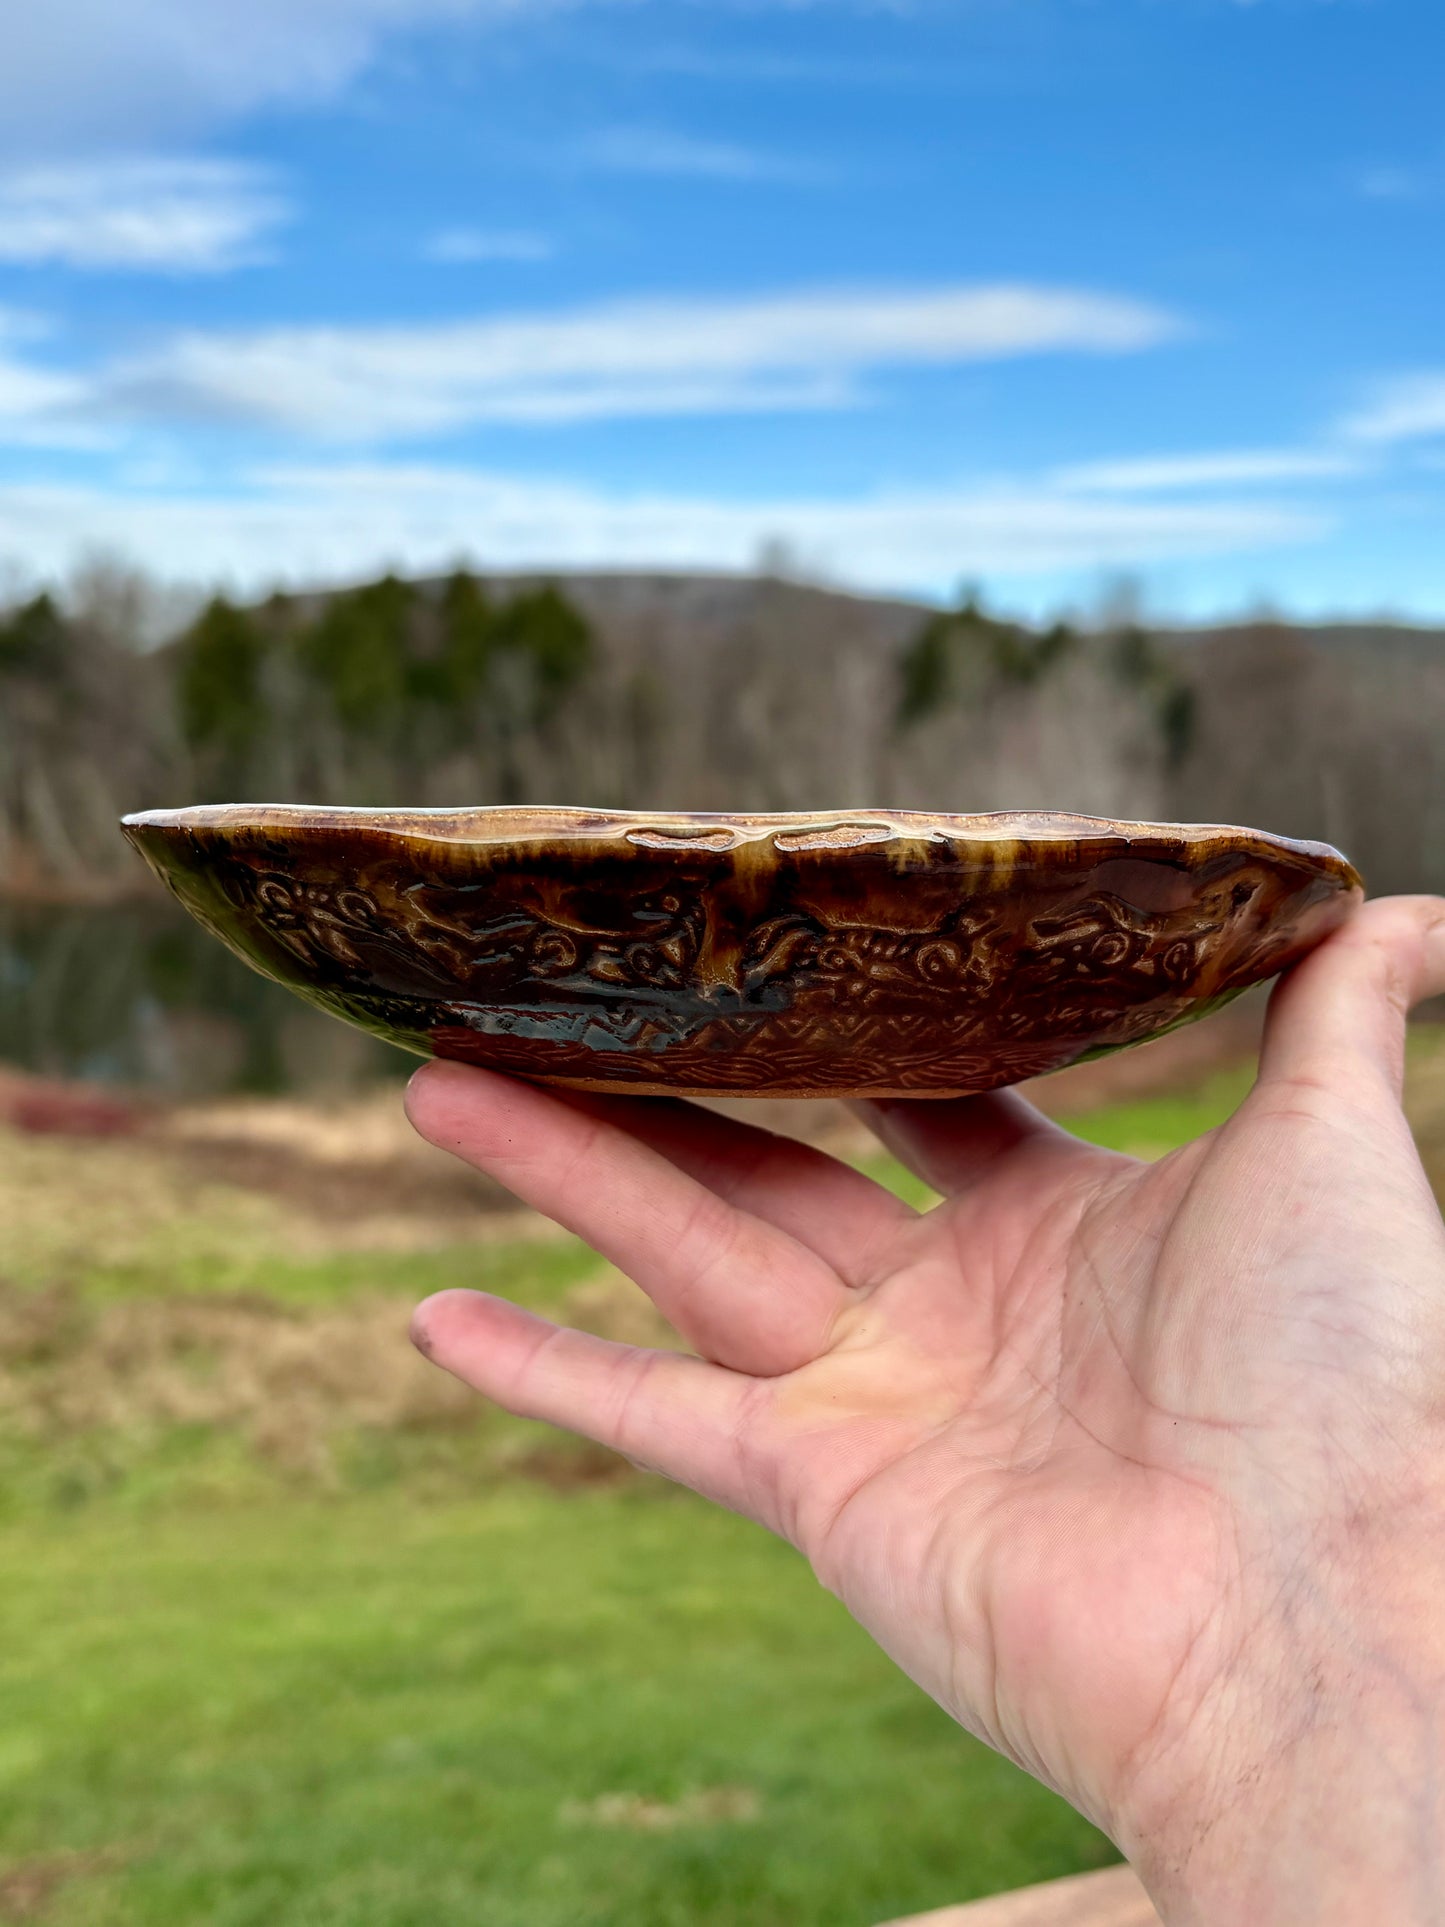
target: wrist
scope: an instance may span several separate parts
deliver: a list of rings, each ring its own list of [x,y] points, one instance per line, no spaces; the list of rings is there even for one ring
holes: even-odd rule
[[[1357,1927],[1368,1920],[1388,1921],[1391,1927],[1434,1927],[1445,1915],[1440,1843],[1445,1834],[1445,1808],[1439,1786],[1441,1720],[1432,1721],[1428,1737],[1409,1727],[1363,1735],[1360,1721],[1343,1714],[1274,1753],[1268,1767],[1257,1764],[1238,1771],[1224,1796],[1182,1808],[1151,1833],[1124,1843],[1167,1927]]]
[[[1116,1836],[1145,1881],[1167,1927],[1352,1927],[1373,1919],[1405,1927],[1445,1920],[1445,1559],[1432,1554],[1433,1522],[1425,1537],[1385,1561],[1372,1560],[1342,1586],[1325,1561],[1287,1588],[1274,1635],[1246,1632],[1233,1663],[1220,1669],[1204,1691],[1177,1699],[1195,1710],[1162,1739],[1124,1806]]]

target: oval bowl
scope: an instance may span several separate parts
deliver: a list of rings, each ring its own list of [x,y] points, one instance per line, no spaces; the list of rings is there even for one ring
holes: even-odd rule
[[[148,812],[124,819],[124,832],[183,905],[247,963],[329,1012],[418,1054],[453,1058],[579,1090],[682,1095],[951,1097],[988,1090],[1157,1036],[1292,964],[1348,915],[1363,894],[1356,871],[1332,848],[1232,827],[1135,823],[1056,814],[936,815],[875,810],[775,815],[679,815],[523,807],[424,812],[249,805]]]

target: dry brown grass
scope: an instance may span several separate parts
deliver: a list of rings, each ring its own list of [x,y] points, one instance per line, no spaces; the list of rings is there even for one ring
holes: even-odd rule
[[[485,1211],[516,1212],[516,1203],[502,1187],[418,1138],[405,1117],[400,1089],[390,1086],[330,1103],[292,1098],[239,1098],[177,1108],[158,1114],[147,1128],[145,1140],[197,1177],[263,1193],[338,1226],[381,1219],[472,1220]]]
[[[410,1180],[398,1167],[308,1165],[284,1150],[265,1150],[258,1156],[218,1135],[198,1137],[194,1150],[182,1134],[90,1139],[30,1135],[0,1127],[0,1273],[30,1283],[118,1270],[152,1275],[161,1287],[179,1270],[253,1271],[271,1258],[287,1261],[347,1252],[424,1251],[450,1245],[554,1235],[547,1222],[509,1200],[506,1210],[459,1187]]]
[[[389,1087],[334,1102],[255,1097],[144,1111],[134,1132],[121,1136],[38,1135],[0,1126],[0,1273],[31,1284],[118,1270],[154,1276],[161,1289],[178,1271],[252,1277],[270,1256],[286,1261],[350,1252],[420,1252],[450,1245],[550,1234],[550,1227],[490,1182],[415,1137],[403,1114],[399,1089]],[[1260,1009],[1247,1003],[1147,1047],[1035,1083],[1029,1093],[1056,1114],[1195,1082],[1251,1050]],[[857,1118],[841,1104],[731,1100],[715,1108],[851,1156],[878,1148]]]
[[[392,1092],[328,1113],[300,1104],[247,1103],[177,1112],[160,1131],[128,1139],[92,1140],[0,1134],[0,1431],[44,1447],[82,1436],[157,1437],[180,1426],[227,1433],[259,1458],[298,1472],[327,1476],[339,1436],[361,1430],[393,1435],[466,1427],[477,1420],[473,1395],[418,1359],[405,1338],[406,1304],[375,1289],[311,1304],[290,1304],[256,1291],[175,1289],[180,1274],[266,1280],[268,1262],[373,1249],[423,1251],[470,1238],[549,1231],[532,1213],[440,1212],[428,1177],[405,1212],[373,1197],[344,1222],[304,1202],[316,1171],[424,1170],[437,1156],[411,1137]],[[632,1343],[668,1342],[665,1328],[640,1291],[601,1266],[559,1308],[567,1321]],[[1407,1101],[1427,1169],[1445,1194],[1445,1026],[1420,1026],[1412,1033]],[[219,1161],[244,1141],[291,1162],[295,1183],[281,1192],[198,1176],[193,1147]],[[508,1463],[535,1476],[565,1481],[613,1475],[615,1461],[555,1455],[516,1435],[496,1445]],[[91,1293],[91,1276],[128,1271],[124,1296]],[[444,1188],[452,1167],[445,1159],[434,1180]]]
[[[43,1448],[98,1434],[122,1435],[134,1445],[183,1426],[233,1434],[257,1457],[291,1472],[328,1480],[335,1472],[335,1442],[345,1434],[462,1430],[475,1426],[483,1409],[470,1389],[421,1360],[406,1338],[407,1306],[393,1297],[359,1297],[299,1310],[263,1297],[226,1294],[88,1302],[63,1285],[31,1290],[0,1286],[0,1430]],[[639,1289],[609,1267],[567,1293],[559,1309],[569,1323],[628,1343],[668,1342],[667,1329]],[[502,1450],[507,1466],[555,1482],[591,1478],[598,1468],[536,1456],[535,1446],[507,1441]]]
[[[1405,1089],[1405,1105],[1425,1169],[1437,1198],[1445,1209],[1445,1025],[1416,1026],[1411,1033]]]

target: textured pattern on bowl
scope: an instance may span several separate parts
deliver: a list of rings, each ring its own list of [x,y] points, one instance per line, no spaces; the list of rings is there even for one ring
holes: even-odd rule
[[[1360,898],[1359,877],[1335,850],[1237,828],[1126,823],[1060,815],[945,816],[868,810],[807,815],[676,816],[527,808],[437,812],[342,810],[256,805],[153,812],[125,819],[125,833],[189,911],[254,967],[334,1014],[408,1048],[582,1089],[684,1094],[952,1096],[994,1088],[1160,1034],[1295,962],[1345,917]]]

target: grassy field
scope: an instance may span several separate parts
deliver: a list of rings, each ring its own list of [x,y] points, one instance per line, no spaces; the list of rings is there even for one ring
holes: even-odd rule
[[[591,1449],[489,1412],[414,1357],[401,1339],[409,1302],[444,1283],[478,1282],[617,1336],[653,1336],[651,1308],[572,1239],[510,1236],[444,1243],[329,1237],[288,1201],[171,1181],[140,1146],[13,1139],[0,1166],[0,1760],[0,1919],[69,1927],[275,1927],[588,1927],[852,1927],[1105,1862],[1110,1847],[1060,1803],[966,1738],[880,1657],[787,1547]],[[1096,1140],[1151,1155],[1228,1114],[1248,1077],[1227,1071],[1189,1095],[1118,1105],[1075,1121]]]
[[[583,1927],[583,1923],[856,1923],[1104,1860],[1108,1850],[1078,1819],[957,1732],[871,1648],[784,1546],[683,1496],[649,1487],[565,1493],[514,1483],[467,1501],[416,1505],[401,1491],[127,1519],[99,1512],[10,1534],[0,1622],[0,1808],[11,1869],[52,1865],[60,1874],[43,1918],[57,1923],[206,1922],[212,1927],[467,1923],[519,1927]]]

